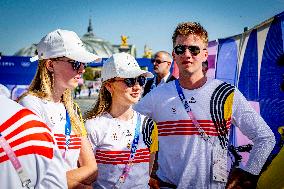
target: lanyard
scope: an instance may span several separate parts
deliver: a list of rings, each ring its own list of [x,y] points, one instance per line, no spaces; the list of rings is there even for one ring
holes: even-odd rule
[[[66,117],[65,132],[65,151],[63,152],[63,156],[64,160],[66,157],[66,153],[68,150],[69,145],[71,141],[70,139],[71,133],[71,124],[70,117],[66,109]]]
[[[15,154],[11,147],[4,137],[3,137],[1,133],[0,134],[0,144],[7,155],[16,171],[17,172],[20,179],[23,187],[29,188],[29,183],[30,185],[31,181],[28,176],[28,175],[25,170],[22,166],[19,160]]]
[[[184,106],[185,109],[188,114],[189,117],[192,121],[194,125],[197,129],[201,136],[205,141],[209,141],[212,145],[213,143],[210,139],[210,135],[209,137],[201,127],[194,115],[190,106],[187,100],[186,99],[181,87],[178,79],[176,79],[175,82],[176,89],[178,93],[179,97],[181,101]]]
[[[130,154],[128,162],[125,166],[122,173],[114,187],[115,188],[120,188],[121,184],[123,184],[125,181],[127,177],[129,172],[130,172],[130,169],[133,164],[132,162],[133,162],[136,152],[138,144],[139,138],[140,129],[141,121],[141,116],[138,112],[137,115],[137,119],[135,131],[135,135],[132,144]]]
[[[209,142],[215,147],[213,153],[213,168],[212,166],[213,174],[213,180],[221,182],[227,182],[227,150],[215,145],[210,138],[201,127],[196,119],[188,102],[186,99],[178,80],[175,80],[176,89],[180,98],[180,99],[183,104],[185,109],[193,123],[204,140]]]

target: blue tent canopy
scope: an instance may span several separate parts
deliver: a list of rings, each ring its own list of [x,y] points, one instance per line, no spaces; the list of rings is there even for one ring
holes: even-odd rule
[[[31,82],[36,72],[38,62],[30,62],[30,57],[10,56],[1,56],[0,59],[0,83],[6,85],[29,85]],[[151,62],[150,59],[144,58],[138,58],[136,59],[140,67],[147,67],[148,71],[153,72],[153,67]],[[92,63],[88,64],[88,66],[95,67],[101,67],[106,59],[106,58],[99,63]]]
[[[36,71],[37,67],[37,62],[30,62],[30,57],[9,56],[1,56],[0,63],[0,83],[6,85],[28,85],[32,80]]]

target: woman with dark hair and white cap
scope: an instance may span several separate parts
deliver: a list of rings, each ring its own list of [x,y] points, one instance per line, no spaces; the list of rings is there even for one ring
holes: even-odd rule
[[[151,73],[140,69],[140,68],[134,57],[126,53],[116,53],[103,64],[102,73],[102,78],[103,82],[100,90],[98,99],[93,109],[87,112],[85,125],[88,133],[98,165],[98,177],[96,181],[93,185],[94,188],[148,188],[149,175],[151,171],[155,154],[158,148],[157,134],[158,136],[157,127],[151,119],[133,110],[132,105],[139,101],[143,87],[146,81],[146,77],[154,77]]]
[[[20,103],[34,112],[44,120],[54,134],[58,148],[60,149],[64,163],[59,169],[65,169],[67,173],[68,188],[88,188],[95,179],[97,175],[97,165],[92,152],[91,146],[87,138],[86,133],[79,108],[73,101],[72,95],[72,91],[78,84],[78,82],[84,72],[84,64],[87,63],[101,60],[98,56],[87,51],[83,46],[83,44],[77,34],[72,31],[58,29],[44,36],[37,46],[38,58],[39,60],[37,72],[27,92],[18,99]],[[34,60],[37,58],[31,58]]]

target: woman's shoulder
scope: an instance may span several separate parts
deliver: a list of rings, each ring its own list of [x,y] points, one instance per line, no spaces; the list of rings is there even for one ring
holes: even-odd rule
[[[24,106],[29,108],[36,107],[40,106],[40,105],[42,102],[43,101],[39,98],[33,95],[32,95],[29,94],[25,96],[19,100],[19,104],[20,104]]]
[[[105,129],[107,125],[109,125],[110,120],[111,122],[111,118],[110,115],[109,117],[107,113],[103,113],[102,115],[92,118],[88,119],[86,119],[85,124],[85,126],[88,132],[95,130],[98,130],[102,128],[103,126],[104,128]]]
[[[35,102],[39,102],[42,100],[40,98],[34,95],[30,94],[29,94],[25,96],[19,101],[22,102],[26,102],[30,101]]]

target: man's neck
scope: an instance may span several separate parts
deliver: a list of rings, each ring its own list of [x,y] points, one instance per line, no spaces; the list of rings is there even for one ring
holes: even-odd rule
[[[157,78],[156,82],[158,82],[155,84],[159,84],[163,78],[164,78],[169,75],[169,71],[168,73],[159,74],[159,76],[157,73]]]
[[[196,89],[201,87],[206,83],[207,79],[207,77],[202,74],[203,75],[188,75],[180,74],[179,77],[179,81],[182,88],[183,86],[183,88],[191,90]]]

